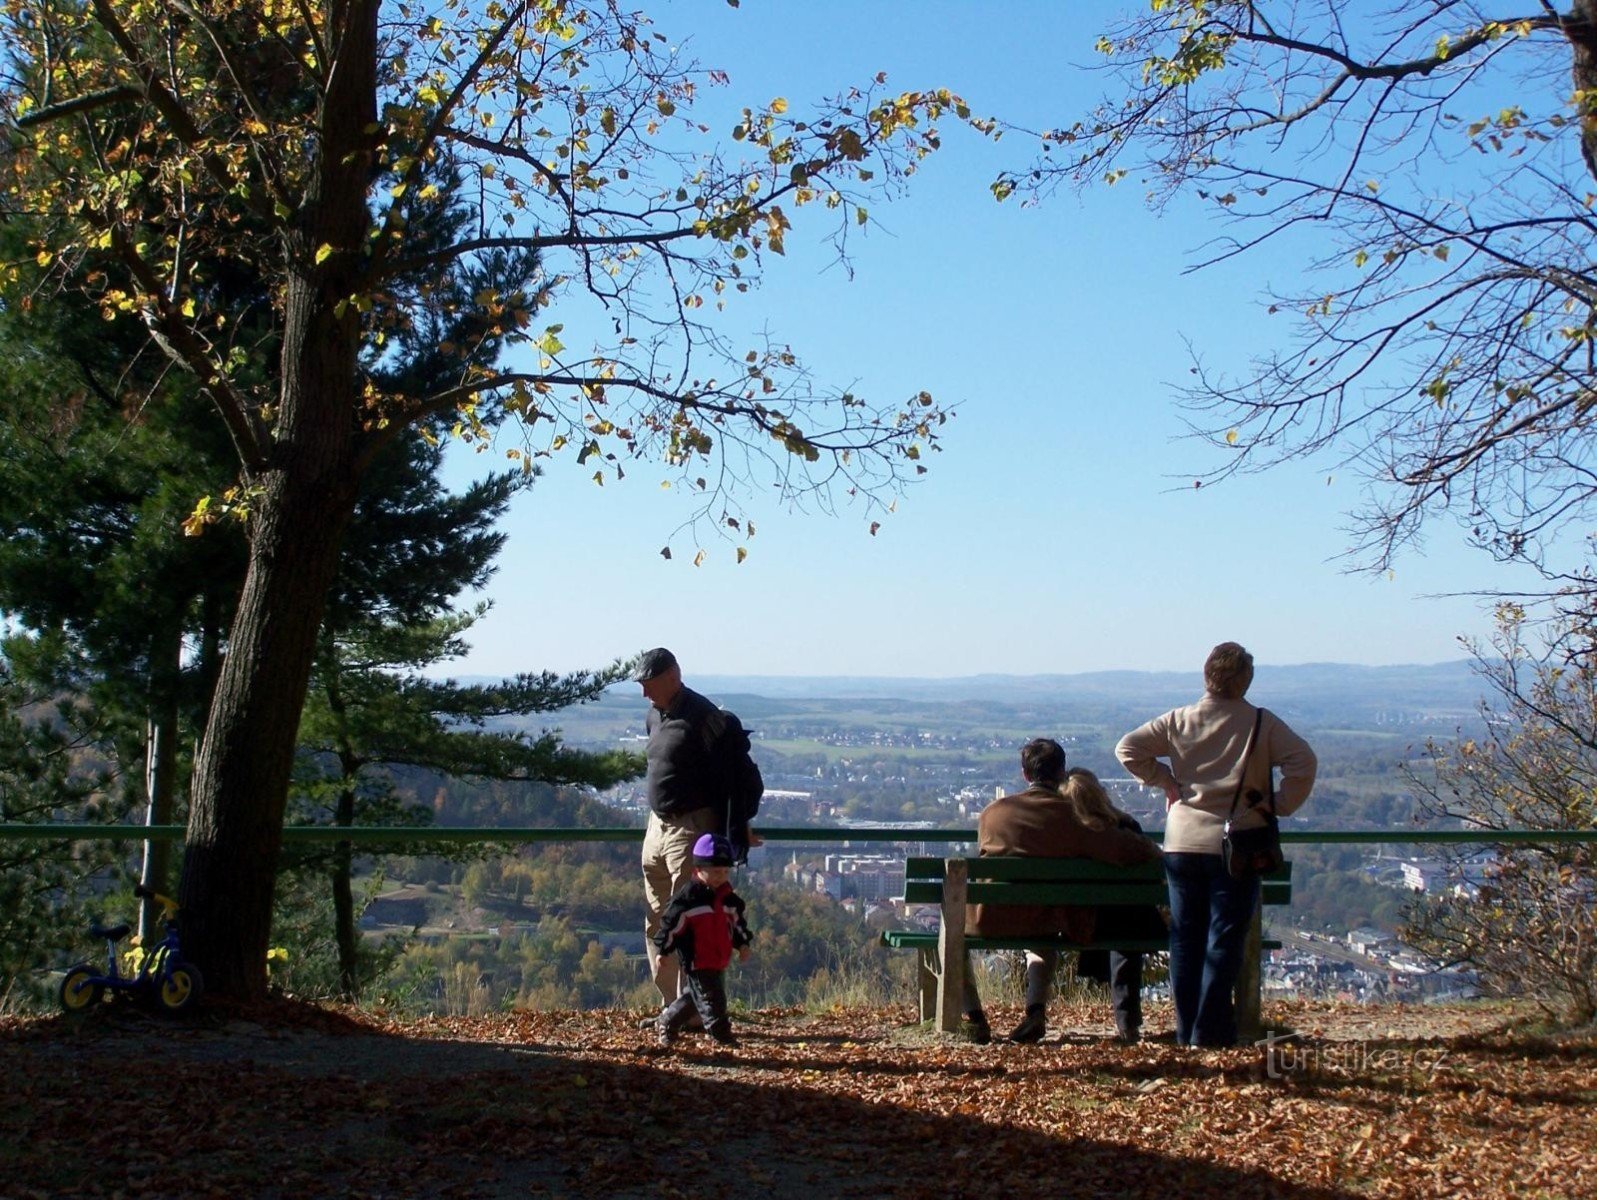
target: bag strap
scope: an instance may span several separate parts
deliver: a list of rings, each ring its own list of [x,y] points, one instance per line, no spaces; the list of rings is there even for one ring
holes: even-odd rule
[[[1276,815],[1276,796],[1274,788],[1274,769],[1267,764],[1267,778],[1266,796],[1268,803],[1268,815],[1273,822]],[[1261,708],[1259,711],[1261,719],[1265,711]]]
[[[1242,758],[1238,781],[1232,800],[1228,818],[1234,817],[1245,784],[1246,772],[1256,740],[1260,731],[1264,711],[1261,707],[1256,709],[1255,721],[1249,735]],[[1271,808],[1270,812],[1274,812],[1273,777],[1270,787]]]

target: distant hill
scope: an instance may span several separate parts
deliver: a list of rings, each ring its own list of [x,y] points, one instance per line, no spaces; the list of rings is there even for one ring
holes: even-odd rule
[[[1201,672],[1109,671],[1066,675],[982,675],[948,678],[706,675],[689,677],[689,685],[758,723],[782,712],[833,710],[848,713],[850,724],[870,723],[871,713],[921,712],[931,719],[966,724],[980,711],[1016,714],[1022,726],[1056,720],[1100,721],[1125,728],[1202,695]],[[1250,698],[1289,717],[1303,728],[1368,728],[1413,724],[1444,734],[1475,721],[1483,687],[1468,659],[1433,665],[1366,666],[1324,663],[1259,667]],[[645,707],[635,683],[613,686],[599,703],[527,724],[562,724],[569,731],[599,725],[641,726]]]
[[[982,675],[948,678],[699,676],[690,680],[691,687],[724,701],[735,695],[788,699],[889,699],[941,703],[971,702],[1095,704],[1148,711],[1148,715],[1196,700],[1202,693],[1201,671],[1181,672],[1108,671],[1065,675]],[[1474,714],[1484,690],[1469,659],[1439,664],[1382,666],[1318,663],[1287,666],[1260,665],[1249,697],[1268,707],[1309,711],[1325,717],[1340,711],[1362,718],[1380,711],[1418,712],[1466,719]]]

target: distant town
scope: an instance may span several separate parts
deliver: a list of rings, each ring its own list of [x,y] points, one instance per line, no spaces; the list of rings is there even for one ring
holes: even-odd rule
[[[739,715],[750,730],[767,788],[757,826],[894,829],[902,839],[769,844],[753,851],[747,870],[762,881],[823,896],[871,928],[935,923],[935,911],[902,903],[905,856],[968,852],[972,847],[914,840],[915,829],[971,827],[993,797],[1019,790],[1018,748],[1030,737],[1046,733],[1065,744],[1072,765],[1094,770],[1120,806],[1152,832],[1164,825],[1163,797],[1127,778],[1112,754],[1122,732],[1202,691],[1197,674],[1107,672],[1090,675],[923,680],[711,678],[689,682]],[[1320,830],[1410,830],[1421,826],[1411,775],[1424,767],[1424,747],[1479,728],[1479,682],[1468,662],[1377,668],[1325,664],[1260,668],[1251,697],[1277,711],[1315,746],[1321,765],[1314,795],[1292,826]],[[1406,909],[1416,898],[1470,882],[1402,844],[1297,847],[1292,906],[1272,913],[1269,936],[1283,943],[1266,965],[1266,987],[1274,992],[1362,1001],[1447,998],[1472,994],[1474,979],[1424,958],[1400,939]],[[645,707],[633,684],[612,689],[599,702],[553,715],[563,737],[573,745],[643,750]],[[646,816],[642,785],[634,781],[600,797],[632,823]]]
[[[752,875],[827,897],[872,928],[909,927],[935,931],[939,920],[935,906],[903,903],[906,856],[973,853],[974,845],[913,842],[914,829],[973,825],[981,809],[1005,788],[966,785],[938,799],[947,819],[884,823],[841,816],[837,804],[816,792],[790,787],[767,788],[761,819],[771,825],[888,826],[902,829],[906,839],[889,851],[846,843],[819,851],[808,845],[774,844],[753,849],[748,867]],[[1264,989],[1271,994],[1361,1003],[1449,1001],[1477,995],[1474,974],[1434,961],[1402,943],[1393,931],[1359,925],[1338,933],[1299,929],[1277,915],[1267,934],[1284,945],[1265,954]],[[1394,858],[1371,846],[1361,869],[1367,881],[1410,897],[1449,888],[1472,889],[1489,860],[1483,855],[1471,860],[1464,882],[1450,882],[1448,863],[1429,858]],[[1163,795],[1124,776],[1103,779],[1119,807],[1150,829],[1163,826]],[[646,814],[641,789],[632,788],[619,802],[642,821]],[[1157,996],[1162,985],[1153,983],[1150,994]]]

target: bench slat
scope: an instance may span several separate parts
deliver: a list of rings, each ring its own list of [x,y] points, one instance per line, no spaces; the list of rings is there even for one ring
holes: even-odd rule
[[[967,859],[971,881],[1055,880],[1076,881],[1113,880],[1163,881],[1164,877],[1163,864],[1158,862],[1119,866],[1084,858],[1058,859],[995,856]],[[906,860],[906,879],[941,881],[944,873],[944,859],[929,857],[912,857]]]
[[[967,859],[970,882],[987,881],[993,882],[1059,880],[1072,882],[1105,881],[1109,882],[1146,881],[1165,882],[1164,864],[1158,861],[1130,866],[1120,866],[1083,858],[1056,859],[994,856]],[[941,882],[944,872],[944,859],[926,856],[913,856],[906,859],[905,880]],[[1264,877],[1266,882],[1290,882],[1293,865],[1287,861],[1280,870]]]
[[[1168,903],[1168,890],[1164,883],[1107,880],[1093,883],[973,883],[969,885],[967,898],[970,903],[1117,906]],[[939,904],[942,898],[942,882],[919,881],[906,883],[903,901],[913,904]],[[1291,904],[1291,889],[1288,883],[1265,882],[1261,889],[1262,903],[1273,906]]]
[[[1079,951],[1087,949],[1114,949],[1126,952],[1156,953],[1168,950],[1168,939],[1123,939],[1096,945],[1081,944],[1060,936],[1002,937],[985,937],[967,936],[966,948],[977,950],[997,950],[1050,948],[1068,951]],[[906,930],[889,930],[882,933],[881,940],[884,945],[894,949],[930,948],[937,944],[938,935],[933,932]],[[1277,940],[1263,940],[1261,949],[1280,949],[1284,944]]]
[[[971,883],[967,895],[967,903],[1010,905],[1016,904],[1119,906],[1168,903],[1168,890],[1160,883],[1127,881],[1114,884],[1102,882],[1051,882]],[[918,883],[906,885],[905,900],[912,903],[940,903],[942,884]]]

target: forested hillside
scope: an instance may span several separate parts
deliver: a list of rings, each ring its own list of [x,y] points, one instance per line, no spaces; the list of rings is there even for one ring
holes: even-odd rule
[[[905,696],[843,694],[867,681],[833,681],[837,695],[800,695],[795,681],[758,681],[764,691],[709,691],[755,730],[755,753],[770,789],[758,823],[776,827],[908,822],[968,828],[993,794],[1018,788],[1017,747],[1037,733],[1061,737],[1073,762],[1098,771],[1151,830],[1162,823],[1162,804],[1124,779],[1111,750],[1121,732],[1196,686],[1192,678],[1119,674],[1007,681],[1003,694],[981,697],[986,681],[892,681]],[[356,856],[356,901],[363,910],[361,951],[374,996],[403,1010],[483,1013],[513,1007],[646,1007],[655,1001],[642,965],[642,905],[635,843],[493,844],[469,848],[421,842],[388,856]],[[1469,719],[1473,677],[1461,665],[1432,668],[1291,667],[1261,678],[1256,697],[1286,714],[1319,751],[1320,773],[1314,796],[1292,826],[1321,829],[1413,828],[1416,807],[1402,768],[1417,763],[1427,737],[1447,737]],[[831,845],[799,842],[768,846],[739,877],[759,936],[754,957],[733,979],[733,996],[749,1004],[805,1002],[832,996],[909,996],[909,961],[878,949],[868,904],[802,890],[789,865],[818,870],[826,853],[903,855],[914,843]],[[387,767],[395,819],[443,826],[584,828],[642,826],[642,785],[628,782],[606,791],[527,781],[453,779],[429,769]],[[1373,847],[1300,847],[1291,922],[1303,929],[1334,932],[1365,925],[1393,929],[1402,921],[1405,893],[1378,883]],[[274,968],[273,984],[301,995],[333,994],[339,986],[325,852],[289,848],[272,939],[288,953]],[[592,750],[640,749],[644,706],[633,685],[618,685],[593,704],[514,724],[526,734],[553,728],[568,744]]]

